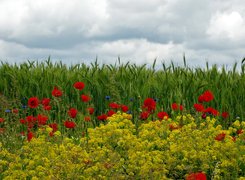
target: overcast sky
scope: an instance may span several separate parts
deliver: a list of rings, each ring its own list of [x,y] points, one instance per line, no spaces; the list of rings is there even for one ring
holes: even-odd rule
[[[52,60],[61,60],[66,63],[93,62],[97,56],[99,62],[106,63],[114,63],[118,56],[125,62],[130,61],[137,64],[148,63],[150,64],[157,58],[158,63],[174,61],[177,64],[181,64],[183,53],[185,53],[188,64],[195,65],[205,65],[205,62],[230,65],[236,62],[240,63],[242,58],[245,57],[245,0],[96,0],[41,0],[37,1],[31,0],[0,0],[0,60],[12,62],[22,62],[28,60],[45,60],[50,55]]]

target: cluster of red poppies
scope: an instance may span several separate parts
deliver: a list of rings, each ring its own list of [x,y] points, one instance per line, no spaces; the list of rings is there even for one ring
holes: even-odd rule
[[[113,102],[112,101],[109,105],[109,109],[110,108],[106,114],[104,114],[97,116],[97,119],[101,121],[103,121],[107,119],[107,117],[109,117],[116,113],[117,111],[121,110],[123,112],[128,112],[129,109],[128,106],[124,105],[125,104],[120,104]]]
[[[143,102],[143,104],[141,108],[142,112],[140,113],[138,118],[142,120],[147,120],[151,115],[154,120],[156,117],[161,120],[169,118],[169,114],[165,111],[158,111],[156,114],[156,109],[157,103],[155,99],[151,98],[146,98]],[[210,90],[206,91],[198,97],[198,103],[194,104],[194,108],[197,112],[201,112],[204,119],[207,113],[215,116],[219,116],[219,112],[215,109],[211,107],[205,108],[206,104],[214,99],[214,96]],[[48,116],[41,114],[36,115],[38,116],[30,116],[30,115],[25,118],[20,119],[20,123],[27,126],[27,132],[28,140],[30,140],[33,135],[32,130],[33,127],[39,127],[47,124]],[[128,113],[132,113],[127,105],[123,104],[119,104],[112,101],[109,105],[109,110],[105,113],[97,116],[97,120],[101,121],[105,121],[109,117],[116,113],[119,109],[120,111]],[[52,104],[50,98],[44,98],[41,100],[38,99],[38,97],[30,97],[27,104],[30,109],[35,109],[41,107],[44,111],[49,112],[52,110]],[[72,129],[77,126],[75,119],[80,111],[72,106],[67,112],[69,118],[63,121],[64,128]],[[89,102],[93,99],[88,95],[81,93],[80,97],[81,101],[87,105],[87,115],[84,116],[84,121],[88,122],[94,117],[90,116],[93,115],[95,110],[94,107],[90,107],[88,102]],[[53,97],[59,99],[63,96],[63,92],[56,85],[51,92]],[[184,110],[183,104],[172,103],[171,107],[173,111],[176,111],[180,112]],[[80,92],[85,88],[85,84],[82,82],[77,82],[72,85],[76,89]],[[55,131],[56,132],[58,128],[58,124],[54,123],[48,125],[54,130],[50,133],[51,137]],[[228,118],[229,115],[228,112],[222,112],[222,118]],[[221,135],[216,138],[218,140],[222,139],[225,135]],[[171,126],[170,127],[171,130],[177,129],[179,127]],[[3,124],[4,120],[3,118],[0,118],[0,125]],[[111,96],[106,96],[106,99],[109,100]],[[15,112],[18,113],[18,110]]]
[[[209,114],[215,116],[216,116],[220,115],[219,111],[211,107],[206,107],[205,109],[205,103],[207,103],[213,100],[214,98],[214,96],[212,92],[208,90],[206,91],[198,97],[198,102],[200,102],[193,105],[195,106],[193,106],[197,112],[199,112],[203,113],[202,116],[204,118],[206,118],[206,115]],[[229,117],[229,113],[225,111],[221,113],[221,116],[225,119]]]
[[[156,109],[156,100],[155,100],[152,98],[146,98],[143,103],[142,108],[143,112],[141,112],[140,117],[140,119],[145,120],[149,118],[149,116],[154,114]],[[157,113],[157,117],[161,120],[164,119],[168,119],[169,117],[168,113],[164,111],[161,111]],[[175,103],[173,103],[172,106],[171,106],[174,111],[183,111],[184,108],[183,105]]]

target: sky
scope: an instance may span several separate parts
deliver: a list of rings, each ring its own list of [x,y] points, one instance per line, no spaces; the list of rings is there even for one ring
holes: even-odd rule
[[[130,62],[138,64],[152,64],[155,59],[157,59],[157,64],[173,62],[178,65],[183,64],[183,55],[184,53],[188,64],[192,66],[205,66],[205,63],[231,66],[236,62],[240,63],[245,56],[245,0],[96,0],[42,0],[38,1],[30,0],[0,0],[0,61],[21,63],[27,60],[36,60],[41,61],[45,60],[50,56],[53,61],[61,61],[68,64],[85,63],[89,64],[97,58],[99,63],[114,64],[116,60],[120,57],[122,63]]]

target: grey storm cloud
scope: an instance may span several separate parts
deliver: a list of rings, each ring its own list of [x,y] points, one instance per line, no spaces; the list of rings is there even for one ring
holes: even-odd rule
[[[88,62],[94,61],[96,55],[101,62],[112,63],[120,56],[122,60],[138,63],[152,63],[156,57],[159,61],[172,62],[181,63],[184,52],[189,63],[196,65],[205,64],[205,60],[211,63],[225,64],[232,65],[235,61],[239,61],[244,57],[245,41],[245,2],[242,0],[205,0],[201,1],[191,0],[99,0],[75,0],[71,1],[61,0],[44,0],[40,1],[24,0],[0,0],[0,59],[15,62],[23,61],[27,59],[34,60],[46,59],[50,54],[52,58],[60,60],[64,62],[81,62],[81,60]]]

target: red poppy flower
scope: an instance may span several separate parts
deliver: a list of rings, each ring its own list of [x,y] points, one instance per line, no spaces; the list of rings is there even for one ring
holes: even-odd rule
[[[225,119],[229,117],[229,113],[227,112],[222,112],[221,116]]]
[[[52,92],[52,95],[55,97],[59,97],[63,95],[61,94],[63,94],[61,90],[60,90],[56,87],[55,86]]]
[[[212,113],[214,116],[218,116],[219,114],[219,112],[215,109],[213,109]]]
[[[107,115],[105,114],[101,114],[103,115],[97,116],[97,119],[103,121],[107,119]]]
[[[48,106],[44,106],[43,109],[47,111],[49,111],[53,108],[49,105]]]
[[[44,115],[39,114],[37,117],[38,124],[39,126],[44,125],[45,125],[48,119],[48,117]]]
[[[84,89],[85,85],[83,82],[78,82],[74,83],[73,87],[79,90],[80,90]]]
[[[107,114],[108,116],[109,117],[110,117],[114,114],[116,113],[112,110],[109,110]]]
[[[214,97],[212,92],[208,90],[209,91],[205,91],[203,94],[205,103],[206,102],[208,102],[213,100],[214,98]]]
[[[226,135],[225,133],[222,133],[218,134],[215,138],[215,140],[220,141],[224,140]]]
[[[121,109],[123,112],[127,112],[129,110],[128,106],[124,105],[121,105]]]
[[[43,98],[41,102],[43,106],[48,106],[50,102],[50,99],[48,98]]]
[[[28,101],[28,105],[30,108],[34,108],[38,107],[39,101],[37,97],[32,97],[31,98],[30,97]]]
[[[92,115],[94,112],[94,108],[91,107],[87,108],[87,109],[90,115]]]
[[[201,172],[196,172],[198,173],[193,173],[189,174],[186,178],[186,180],[206,180],[207,178],[205,173]]]
[[[3,123],[4,121],[4,119],[2,118],[0,118],[0,123]]]
[[[84,119],[84,121],[88,122],[91,121],[91,120],[90,116],[85,116]]]
[[[27,121],[25,119],[21,119],[19,120],[21,124],[26,124]]]
[[[198,102],[201,103],[205,102],[204,101],[204,96],[202,95],[201,94],[198,98]]]
[[[204,106],[201,104],[194,104],[194,107],[197,112],[203,112],[204,110]]]
[[[34,136],[35,135],[31,132],[28,132],[27,136],[27,140],[30,141],[31,141],[31,140]]]
[[[175,112],[175,110],[179,110],[177,109],[179,108],[177,103],[173,103],[172,106],[172,108]]]
[[[35,122],[36,120],[37,119],[33,116],[28,116],[27,115],[26,120],[28,123]]]
[[[145,112],[141,112],[140,117],[140,119],[145,120],[149,117],[150,113],[147,111],[143,111]]]
[[[48,125],[50,126],[49,127],[53,129],[53,132],[56,132],[58,129],[58,124],[56,123],[52,123]]]
[[[198,101],[201,103],[205,102],[209,102],[213,100],[214,98],[214,97],[211,91],[208,90],[206,91],[201,95],[199,96]]]
[[[179,105],[176,103],[172,103],[172,105],[171,106],[174,111],[181,110],[179,111],[183,111],[183,105]]]
[[[168,120],[169,116],[166,112],[159,112],[157,115],[157,116],[160,120],[164,120],[162,119],[167,118]]]
[[[18,112],[18,109],[14,109],[11,111],[15,114],[18,114],[19,110]]]
[[[36,117],[32,116],[27,116],[26,119],[27,125],[29,129],[33,128],[36,123],[37,119]]]
[[[68,121],[67,119],[64,123],[64,124],[66,128],[70,128],[71,129],[76,127],[76,124],[72,121]]]
[[[211,107],[206,108],[203,112],[206,113],[213,114],[211,115],[218,116],[219,114],[219,112],[215,109]]]
[[[113,102],[109,104],[109,107],[113,109],[119,109],[120,107],[120,105],[116,103]]]
[[[143,109],[144,107],[147,111],[151,112],[155,110],[156,106],[156,101],[155,103],[154,99],[150,98],[148,98],[144,100],[144,102]]]
[[[91,98],[87,95],[82,94],[81,96],[81,100],[84,102],[87,102],[91,100]]]
[[[69,112],[68,110],[68,115],[72,118],[76,118],[78,110],[77,112],[77,109],[73,108],[70,108]]]

